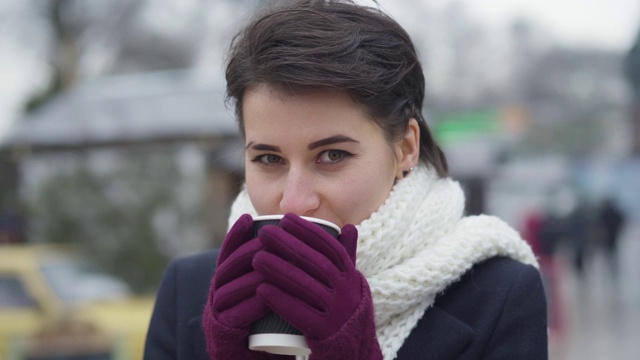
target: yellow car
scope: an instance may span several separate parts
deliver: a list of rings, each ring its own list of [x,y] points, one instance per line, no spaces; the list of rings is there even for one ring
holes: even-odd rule
[[[0,245],[0,360],[50,360],[54,359],[77,360],[142,360],[144,342],[153,306],[153,297],[143,298],[133,297],[125,283],[120,280],[94,270],[75,252],[68,248],[48,245]]]

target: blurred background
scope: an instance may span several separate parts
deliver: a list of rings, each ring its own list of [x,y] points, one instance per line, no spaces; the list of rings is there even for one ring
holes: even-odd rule
[[[0,7],[0,359],[139,359],[159,277],[170,259],[218,246],[226,233],[228,209],[243,180],[243,148],[231,110],[224,105],[224,53],[232,36],[251,11],[267,3],[260,0],[3,0]],[[640,6],[636,0],[559,0],[552,3],[521,0],[379,0],[379,4],[409,31],[423,60],[428,92],[424,111],[449,160],[452,176],[461,182],[467,194],[467,212],[497,214],[519,230],[538,255],[548,297],[551,359],[635,359],[640,351],[640,185]]]

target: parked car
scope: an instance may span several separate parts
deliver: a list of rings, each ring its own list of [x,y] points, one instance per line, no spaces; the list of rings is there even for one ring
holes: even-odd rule
[[[0,245],[0,360],[7,360],[135,360],[142,359],[143,345],[153,306],[153,296],[137,297],[132,295],[128,287],[123,281],[96,270],[71,248],[51,245]]]

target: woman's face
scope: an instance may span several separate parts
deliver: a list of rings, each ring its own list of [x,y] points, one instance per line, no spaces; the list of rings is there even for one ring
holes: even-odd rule
[[[381,128],[372,120],[365,115],[361,108],[343,91],[321,90],[301,95],[285,94],[266,85],[261,85],[247,92],[244,97],[243,108],[246,143],[245,165],[248,194],[253,205],[259,215],[292,213],[328,220],[342,227],[347,223],[358,224],[377,210],[387,197],[396,179],[411,165],[404,162],[402,141],[392,145],[387,141]]]

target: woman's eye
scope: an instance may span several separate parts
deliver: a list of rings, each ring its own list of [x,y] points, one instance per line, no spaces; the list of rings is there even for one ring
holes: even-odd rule
[[[318,158],[318,162],[321,163],[337,163],[352,155],[352,154],[349,153],[345,151],[339,150],[328,150],[321,153]]]
[[[278,164],[282,162],[282,158],[280,156],[271,154],[266,154],[264,155],[260,155],[254,158],[252,162],[257,162],[261,164],[268,165],[273,165]]]

